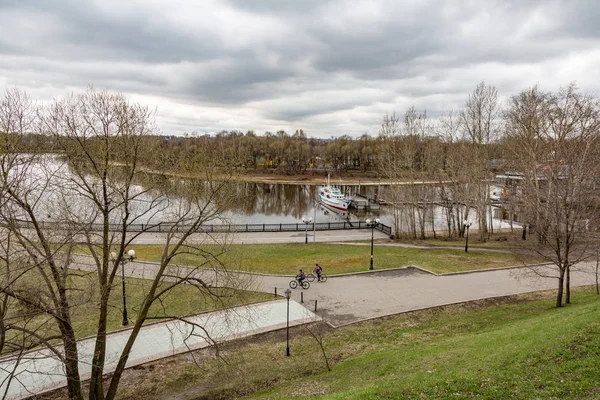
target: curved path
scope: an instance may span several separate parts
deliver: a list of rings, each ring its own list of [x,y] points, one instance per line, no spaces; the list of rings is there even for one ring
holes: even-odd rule
[[[462,302],[556,288],[556,271],[552,266],[542,265],[534,267],[519,267],[476,271],[463,273],[435,274],[417,267],[405,267],[396,269],[332,276],[325,283],[313,282],[308,290],[296,289],[292,291],[292,298],[313,311],[317,301],[317,314],[332,325],[336,326],[397,313]],[[187,276],[201,279],[207,284],[213,286],[229,286],[283,295],[293,277],[193,269],[183,266],[172,266],[169,271],[169,275],[183,277]],[[572,269],[571,286],[591,285],[595,283],[594,265],[590,263],[581,263]],[[128,262],[126,266],[126,276],[149,279],[155,276],[158,265],[150,262]],[[81,256],[76,260],[81,269],[91,269],[90,258]]]

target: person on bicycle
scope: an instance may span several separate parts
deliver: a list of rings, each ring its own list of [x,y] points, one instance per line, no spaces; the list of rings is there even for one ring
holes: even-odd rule
[[[313,271],[314,272],[316,273],[317,277],[317,281],[321,281],[322,267],[317,263]]]
[[[303,281],[306,277],[301,268],[299,271],[299,273],[296,277],[301,287]]]

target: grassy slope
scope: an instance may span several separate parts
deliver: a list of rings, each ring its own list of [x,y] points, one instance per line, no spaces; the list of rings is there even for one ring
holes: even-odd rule
[[[241,263],[241,269],[256,272],[275,274],[295,274],[300,268],[311,272],[316,262],[320,263],[329,275],[367,270],[370,257],[370,245],[351,245],[318,243],[309,245],[301,244],[239,245],[232,245],[224,258],[225,262]],[[463,249],[419,249],[374,245],[374,265],[376,269],[393,268],[409,265],[416,265],[437,273],[464,271],[478,269],[522,265],[522,258],[512,253],[471,252],[466,254]],[[158,245],[138,245],[133,247],[141,260],[158,261],[162,247]],[[197,265],[197,260],[190,256],[182,255],[174,261],[183,265]]]
[[[521,295],[508,300],[490,300],[399,315],[323,332],[323,337],[327,353],[333,365],[333,371],[327,373],[317,344],[302,327],[291,330],[291,357],[285,357],[285,336],[281,334],[270,338],[257,338],[226,346],[220,351],[228,360],[227,365],[206,354],[200,369],[188,359],[180,358],[160,365],[160,380],[153,365],[132,375],[132,385],[120,392],[124,399],[139,398],[226,399],[254,393],[251,398],[399,399],[406,398],[438,399],[485,398],[600,399],[600,297],[587,288],[575,291],[573,304],[561,309],[553,308],[553,294],[545,294],[543,300],[529,301],[542,295],[538,294]]]
[[[334,371],[281,386],[255,397],[286,398],[291,397],[289,387],[300,388],[315,380],[331,394],[323,397],[333,399],[429,398],[470,398],[474,397],[495,398],[600,398],[600,299],[589,291],[585,294],[577,293],[577,303],[564,309],[550,308],[550,301],[499,307],[479,312],[457,315],[446,315],[417,327],[394,327],[388,322],[363,327],[361,334],[374,339],[370,349],[336,366]]]

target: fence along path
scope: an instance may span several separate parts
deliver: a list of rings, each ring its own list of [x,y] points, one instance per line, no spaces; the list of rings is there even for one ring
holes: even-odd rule
[[[319,231],[336,230],[369,229],[373,227],[365,221],[343,221],[339,222],[309,223],[251,224],[220,225],[216,224],[202,225],[195,231],[201,233],[222,233],[245,232],[277,232],[314,230]],[[190,226],[167,223],[157,223],[155,224],[132,224],[128,226],[128,231],[133,232],[158,232],[187,231]],[[103,231],[103,224],[79,224],[52,222],[40,222],[42,228],[50,228],[62,230],[89,231]],[[392,231],[392,227],[381,223],[377,223],[374,228],[387,235],[391,235]],[[121,224],[109,224],[109,230],[114,231],[119,231],[123,228]],[[28,221],[22,221],[18,224],[24,228],[33,228],[33,224]]]

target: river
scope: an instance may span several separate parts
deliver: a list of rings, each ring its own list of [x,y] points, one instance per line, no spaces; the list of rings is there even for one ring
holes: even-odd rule
[[[381,205],[377,210],[358,211],[353,209],[343,213],[330,209],[319,204],[317,192],[320,186],[308,184],[234,182],[228,184],[224,197],[220,197],[220,203],[223,207],[223,223],[249,224],[302,223],[303,217],[317,223],[347,220],[353,221],[378,218],[386,225],[393,225],[392,206]],[[180,205],[189,201],[188,194],[197,190],[207,183],[192,179],[173,178],[163,179],[161,192],[153,189],[146,192],[146,188],[156,185],[157,175],[142,172],[133,190],[141,194],[133,209],[141,209],[156,198],[166,196],[171,204],[170,208],[163,209],[153,217],[153,221],[167,220],[173,204]],[[60,185],[64,188],[73,172],[68,167],[57,155],[47,155],[41,159],[39,166],[34,166],[29,174],[30,180],[41,179],[50,172],[57,179],[63,180]],[[344,194],[353,195],[357,193],[367,197],[383,199],[389,199],[389,186],[384,185],[344,184],[338,186]],[[59,208],[57,202],[65,202],[64,198],[53,193],[43,195],[41,209],[52,219]],[[447,228],[445,209],[439,206],[433,206],[433,227],[431,217],[428,217],[427,230],[434,228],[439,232]],[[66,202],[71,212],[79,213],[88,212],[91,208],[88,199],[71,194]],[[494,229],[510,227],[510,221],[493,218]],[[428,184],[429,196],[437,197],[438,186]],[[142,216],[135,223],[148,223],[147,216]],[[470,220],[476,226],[473,210]],[[498,216],[498,210],[493,206],[493,215]],[[115,215],[115,222],[119,222],[120,215]],[[408,227],[401,227],[401,231],[408,231]],[[118,183],[113,190],[118,191]]]

